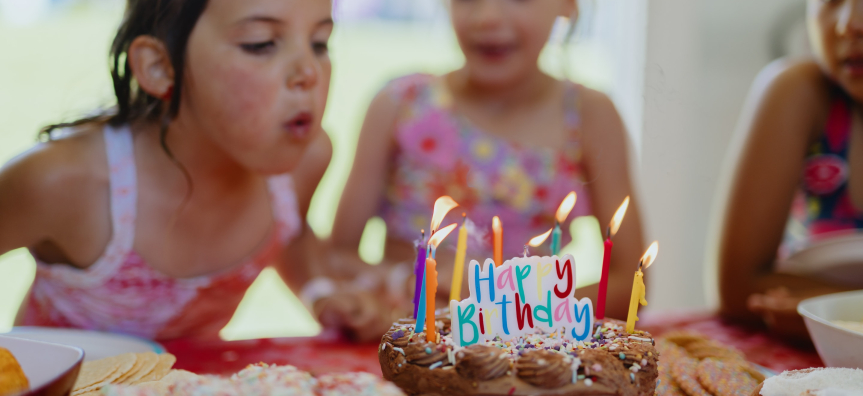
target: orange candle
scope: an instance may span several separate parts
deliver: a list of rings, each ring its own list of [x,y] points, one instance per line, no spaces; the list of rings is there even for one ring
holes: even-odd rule
[[[431,250],[431,254],[426,260],[425,285],[426,289],[426,299],[425,326],[426,338],[428,342],[436,342],[437,336],[435,321],[435,317],[436,293],[438,285],[438,274],[436,270],[436,263],[435,256],[436,250],[439,245],[451,232],[458,225],[454,223],[437,231],[432,237],[429,242],[429,247]]]
[[[492,221],[493,241],[493,258],[495,266],[499,266],[503,264],[502,243],[502,232],[503,234],[502,225],[499,216],[494,216]]]
[[[435,305],[436,291],[438,286],[436,266],[436,260],[430,256],[426,261],[426,296],[427,306],[426,319],[426,338],[428,342],[436,342],[435,309]]]

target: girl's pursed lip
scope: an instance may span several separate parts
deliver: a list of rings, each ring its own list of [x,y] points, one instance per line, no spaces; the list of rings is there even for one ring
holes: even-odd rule
[[[297,139],[304,139],[310,135],[313,118],[310,112],[303,111],[299,113],[283,125],[283,128],[293,137]]]

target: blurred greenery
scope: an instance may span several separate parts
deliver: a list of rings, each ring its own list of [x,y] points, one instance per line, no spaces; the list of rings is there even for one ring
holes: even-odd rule
[[[121,8],[100,5],[88,5],[67,10],[25,27],[0,23],[0,119],[0,164],[34,144],[37,131],[46,124],[67,120],[112,105],[112,92],[107,67],[107,49],[122,14]],[[315,232],[323,238],[330,234],[336,207],[351,165],[358,132],[366,107],[373,96],[389,79],[413,72],[441,73],[457,67],[463,58],[448,27],[439,23],[381,22],[340,23],[332,37],[331,50],[334,67],[331,92],[324,124],[334,143],[334,159],[313,201],[308,220]],[[321,329],[272,269],[266,271],[253,284],[231,322],[222,332],[223,337],[231,339],[280,336],[314,335]],[[34,276],[35,264],[25,249],[19,249],[0,257],[0,332],[10,329],[16,311]],[[563,250],[576,256],[579,286],[594,283],[598,280],[601,255],[601,239],[596,219],[579,218],[571,224],[575,241]],[[590,47],[586,45],[567,54],[580,59],[567,74],[594,87],[603,85],[602,65],[590,62]],[[372,264],[380,260],[386,227],[380,219],[371,219],[361,242],[360,255]],[[559,76],[561,51],[551,46],[541,60],[542,67]]]

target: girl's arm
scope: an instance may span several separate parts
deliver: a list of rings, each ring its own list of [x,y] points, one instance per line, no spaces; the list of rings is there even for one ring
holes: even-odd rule
[[[582,116],[582,136],[584,149],[583,154],[587,185],[594,213],[598,220],[604,237],[606,228],[615,212],[626,196],[630,196],[631,201],[623,223],[614,239],[614,253],[610,262],[606,316],[625,320],[632,287],[632,280],[640,258],[645,249],[640,212],[640,202],[633,186],[629,162],[630,144],[622,121],[615,107],[608,97],[599,92],[584,88],[584,99],[580,112]],[[577,295],[593,297],[599,292],[596,284],[576,290]]]
[[[818,136],[825,120],[830,99],[828,89],[829,83],[814,62],[791,63],[780,61],[766,67],[755,82],[745,108],[740,129],[742,144],[725,213],[719,250],[719,284],[722,315],[740,319],[762,319],[747,306],[750,296],[755,295],[754,308],[760,311],[758,295],[780,287],[787,288],[793,294],[803,295],[824,293],[840,289],[813,279],[774,273],[772,269],[778,248],[782,240],[794,195],[799,185],[807,149]],[[795,304],[768,304],[785,311],[801,325]],[[781,298],[782,293],[771,292],[767,302]],[[782,319],[772,319],[760,312],[770,322]]]
[[[103,192],[108,190],[107,171],[100,161],[105,162],[104,150],[99,135],[79,134],[59,141],[40,144],[0,167],[0,254],[22,247],[42,247],[62,256],[72,265],[85,265],[96,260],[110,237],[111,229],[108,211],[103,209],[109,204],[109,197]]]
[[[299,166],[292,174],[297,200],[298,207],[302,221],[303,228],[300,233],[283,251],[283,257],[276,269],[288,286],[298,294],[307,282],[317,276],[326,275],[329,263],[327,254],[329,250],[324,241],[319,240],[305,221],[312,197],[326,171],[332,156],[332,145],[327,133],[321,133],[309,146],[305,152]]]
[[[352,168],[340,201],[333,228],[332,241],[335,247],[343,252],[356,254],[363,231],[368,220],[374,216],[380,204],[385,185],[392,146],[392,138],[399,105],[388,91],[382,91],[372,101],[367,112],[359,137]]]

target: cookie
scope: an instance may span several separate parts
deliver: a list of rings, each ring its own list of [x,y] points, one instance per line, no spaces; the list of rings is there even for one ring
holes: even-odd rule
[[[700,341],[707,341],[707,338],[701,335],[695,333],[687,332],[681,332],[677,331],[668,333],[662,337],[662,339],[675,344],[679,346],[684,347],[692,343]]]
[[[684,396],[686,395],[674,381],[669,371],[670,368],[668,363],[660,363],[658,366],[658,376],[655,394],[659,396]]]
[[[687,395],[694,396],[712,396],[701,385],[697,378],[697,369],[699,362],[695,359],[687,357],[670,362],[670,373],[674,381]]]
[[[724,361],[713,358],[708,358],[699,362],[696,370],[698,381],[706,390],[716,396],[730,396],[751,394],[758,385],[759,381],[752,377],[744,366],[736,361]]]

